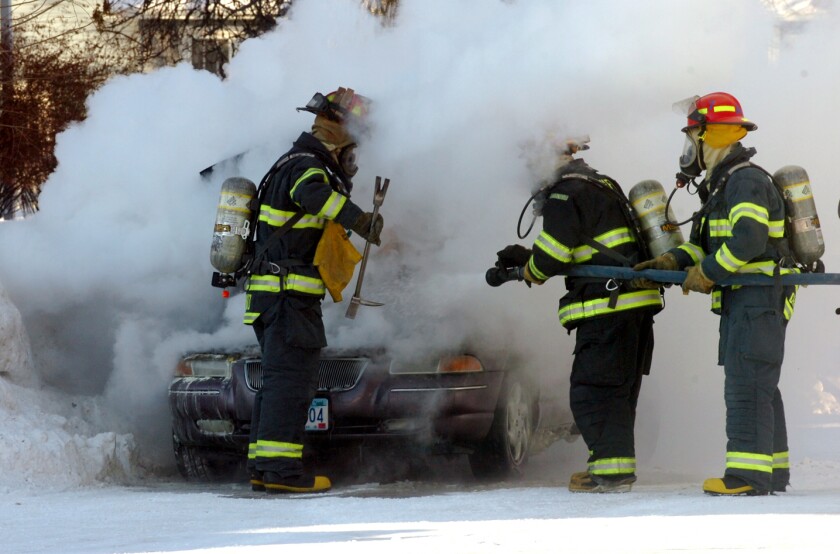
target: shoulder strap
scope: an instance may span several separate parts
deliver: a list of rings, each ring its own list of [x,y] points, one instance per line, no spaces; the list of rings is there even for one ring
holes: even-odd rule
[[[573,179],[583,180],[592,184],[616,198],[619,202],[623,216],[644,259],[648,259],[650,255],[647,245],[642,238],[641,226],[628,199],[618,184],[612,179],[593,170],[591,172],[567,173],[560,175],[558,182]],[[600,244],[588,237],[583,241],[590,247],[626,266],[633,265],[630,260],[613,249]]]
[[[284,164],[296,158],[303,157],[308,157],[317,158],[314,154],[306,152],[298,152],[285,155],[275,162],[260,182],[256,196],[253,201],[256,205],[252,206],[254,215],[254,225],[252,225],[253,232],[251,236],[251,242],[255,243],[256,239],[256,221],[258,221],[260,207],[264,198],[267,183],[280,169]],[[274,246],[284,234],[285,235],[304,215],[303,211],[297,212],[281,226],[275,230],[258,251],[254,255],[248,263],[237,272],[237,276],[248,274],[253,270],[255,263],[263,257],[270,247]]]

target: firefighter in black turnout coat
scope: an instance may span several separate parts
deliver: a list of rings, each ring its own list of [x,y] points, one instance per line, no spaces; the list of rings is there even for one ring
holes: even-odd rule
[[[567,292],[560,300],[559,321],[569,332],[577,330],[571,378],[570,403],[574,419],[590,452],[587,471],[572,474],[568,490],[576,492],[628,492],[636,478],[636,466],[634,428],[637,403],[643,376],[649,372],[653,347],[653,315],[663,308],[660,290],[633,290],[625,284],[606,279],[566,277]],[[516,256],[518,260],[503,259],[516,247],[509,247],[499,253],[501,263],[524,262],[524,278],[531,283],[541,284],[553,276],[565,273],[573,264],[632,265],[647,258],[645,246],[638,234],[626,197],[616,181],[595,171],[581,159],[570,159],[577,147],[569,143],[553,182],[543,193],[543,228],[530,251]]]
[[[315,391],[320,350],[326,343],[321,306],[327,288],[312,261],[327,220],[334,221],[378,246],[383,217],[363,211],[349,199],[352,176],[356,173],[355,148],[362,131],[369,103],[350,89],[341,88],[327,96],[317,93],[303,110],[316,114],[311,133],[302,133],[289,151],[276,162],[263,180],[265,184],[261,193],[255,252],[269,243],[264,255],[255,258],[253,270],[246,283],[246,312],[243,322],[253,326],[262,352],[263,386],[257,393],[253,410],[248,459],[252,489],[273,492],[314,492],[330,489],[331,483],[327,477],[313,475],[303,464],[304,431],[308,408]],[[272,240],[271,235],[288,223],[278,240]]]

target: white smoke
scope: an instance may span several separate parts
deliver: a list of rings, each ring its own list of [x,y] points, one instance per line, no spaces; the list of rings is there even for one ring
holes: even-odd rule
[[[99,432],[132,433],[147,464],[171,465],[166,388],[177,358],[184,352],[253,343],[252,331],[241,324],[242,295],[225,300],[210,285],[209,245],[220,183],[234,173],[257,182],[271,164],[311,122],[311,114],[294,112],[314,94],[345,86],[373,99],[374,134],[360,149],[353,201],[370,210],[375,175],[392,179],[383,208],[386,228],[382,247],[373,251],[361,296],[387,303],[383,308],[362,308],[353,322],[343,317],[354,282],[345,292],[345,304],[323,303],[329,342],[334,346],[387,345],[400,352],[463,347],[507,347],[544,371],[562,398],[566,393],[573,341],[556,321],[557,300],[565,291],[559,278],[533,290],[516,283],[491,290],[482,278],[501,247],[517,242],[530,246],[538,231],[518,240],[515,224],[534,184],[521,146],[550,134],[592,137],[582,158],[629,189],[639,180],[658,179],[670,190],[682,141],[682,120],[669,110],[674,100],[721,89],[735,94],[759,129],[744,141],[760,151],[755,160],[771,171],[791,163],[805,166],[812,179],[829,251],[824,258],[830,271],[838,269],[835,170],[823,145],[832,143],[830,115],[839,82],[828,57],[838,39],[833,18],[817,21],[774,64],[767,57],[774,21],[760,3],[711,0],[703,3],[590,1],[467,2],[403,0],[396,24],[386,27],[351,0],[299,1],[273,33],[244,43],[228,68],[226,82],[185,65],[112,80],[89,100],[89,118],[59,135],[57,170],[45,185],[38,215],[0,227],[0,278],[23,316],[32,344],[34,370],[40,380],[68,393],[102,397],[104,417],[90,417]],[[639,458],[654,467],[721,469],[724,449],[722,371],[717,365],[717,318],[708,312],[709,298],[668,291],[666,311],[657,317],[653,371],[643,387],[637,427]],[[803,289],[790,331],[782,381],[794,445],[796,423],[810,419],[815,387],[836,365],[836,293],[829,287]],[[698,207],[696,199],[679,193],[673,203],[678,218],[685,219]],[[198,170],[243,152],[245,157],[202,180]]]

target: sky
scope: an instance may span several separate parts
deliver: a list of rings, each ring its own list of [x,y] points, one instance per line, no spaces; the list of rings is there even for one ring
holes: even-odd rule
[[[516,283],[492,290],[482,278],[501,248],[514,242],[530,246],[537,232],[519,240],[515,226],[522,208],[549,162],[544,145],[554,137],[589,135],[591,148],[582,155],[589,164],[619,181],[627,192],[637,182],[655,178],[670,192],[682,144],[684,119],[670,110],[676,100],[720,90],[735,94],[758,129],[743,141],[759,150],[754,160],[771,172],[789,163],[805,167],[811,179],[827,245],[827,271],[840,271],[833,106],[838,95],[837,16],[831,12],[812,22],[774,58],[769,56],[777,21],[761,2],[620,2],[613,0],[567,3],[544,0],[486,2],[405,0],[396,23],[385,27],[351,0],[299,1],[273,33],[245,42],[229,65],[226,81],[184,65],[112,80],[89,99],[89,117],[57,137],[58,168],[43,187],[40,212],[26,220],[0,224],[0,480],[0,493],[91,487],[171,474],[173,467],[165,392],[177,358],[187,352],[244,345],[255,339],[242,323],[243,295],[225,300],[210,284],[210,241],[221,182],[230,175],[259,181],[267,169],[311,123],[311,115],[294,111],[318,93],[346,86],[374,100],[372,136],[361,148],[352,200],[370,210],[375,176],[392,180],[382,210],[386,230],[368,265],[362,295],[386,306],[361,309],[355,321],[344,318],[346,305],[323,302],[328,339],[331,346],[385,345],[397,352],[501,345],[557,378],[568,379],[573,342],[556,321],[556,302],[565,290],[559,278],[532,290]],[[637,425],[637,456],[641,467],[699,476],[722,472],[725,447],[722,368],[717,366],[717,317],[709,312],[709,297],[670,290],[655,326],[656,342],[652,371],[642,387]],[[781,383],[791,435],[791,456],[795,464],[833,455],[812,431],[840,424],[837,327],[840,296],[828,286],[803,288],[789,330]],[[586,455],[578,443],[572,456],[557,454],[560,473],[580,470]],[[697,199],[680,191],[673,202],[680,221],[698,208]],[[239,165],[226,164],[208,180],[198,177],[201,169],[245,151]]]

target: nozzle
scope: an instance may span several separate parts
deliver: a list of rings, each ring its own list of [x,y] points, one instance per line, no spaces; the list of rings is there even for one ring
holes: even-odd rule
[[[496,266],[487,270],[485,277],[487,284],[493,287],[497,287],[509,281],[520,281],[524,280],[524,267],[516,267],[508,268]]]

